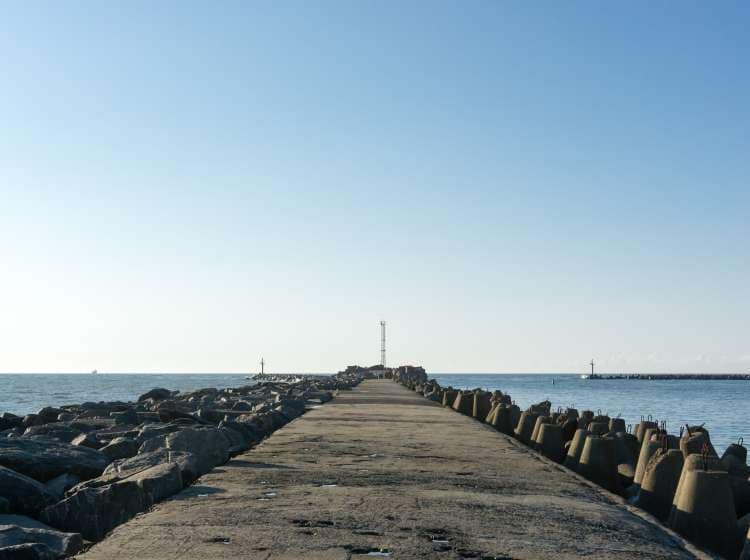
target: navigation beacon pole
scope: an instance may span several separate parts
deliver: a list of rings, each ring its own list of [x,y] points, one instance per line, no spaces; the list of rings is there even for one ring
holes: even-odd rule
[[[265,363],[264,358],[261,358],[260,364],[261,366],[261,375],[264,375],[264,367]]]
[[[386,321],[380,321],[381,329],[381,364],[384,369],[386,366]]]

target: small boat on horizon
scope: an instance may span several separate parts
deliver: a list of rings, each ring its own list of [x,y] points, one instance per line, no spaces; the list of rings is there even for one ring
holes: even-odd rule
[[[95,368],[91,373],[91,374],[95,375],[99,373],[98,372]]]

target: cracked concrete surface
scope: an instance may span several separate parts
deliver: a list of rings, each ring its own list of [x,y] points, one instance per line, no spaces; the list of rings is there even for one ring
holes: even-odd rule
[[[709,558],[646,515],[628,506],[621,500],[483,424],[435,404],[390,381],[372,379],[290,423],[260,445],[201,478],[195,485],[114,530],[108,537],[81,557],[86,560],[141,559],[177,559],[338,560],[382,558],[405,559],[579,559],[674,559]]]

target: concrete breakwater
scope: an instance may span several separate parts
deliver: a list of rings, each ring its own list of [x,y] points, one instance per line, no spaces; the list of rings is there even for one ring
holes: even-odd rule
[[[711,442],[706,426],[683,426],[678,434],[669,434],[665,424],[646,416],[631,430],[621,418],[612,418],[599,412],[559,408],[553,411],[551,402],[543,401],[522,410],[513,403],[511,396],[498,391],[489,392],[478,389],[470,391],[442,387],[421,369],[394,372],[392,378],[426,397],[489,425],[533,448],[554,462],[559,463],[612,492],[627,498],[631,504],[648,512],[672,529],[697,545],[730,560],[750,560],[750,470],[747,465],[747,451],[742,441],[729,446],[719,457]]]
[[[588,375],[586,379],[595,380],[629,379],[642,380],[722,380],[745,381],[750,381],[750,374],[644,374],[633,373],[629,374],[596,374]]]
[[[342,373],[328,378],[303,379],[295,383],[268,383],[229,389],[205,389],[184,394],[161,388],[154,389],[140,396],[136,402],[104,402],[46,408],[23,417],[7,413],[0,414],[0,560],[20,558],[47,560],[74,555],[86,547],[86,542],[99,541],[114,528],[191,484],[201,476],[257,444],[276,430],[314,406],[327,402],[338,391],[358,384],[363,376],[357,373]]]

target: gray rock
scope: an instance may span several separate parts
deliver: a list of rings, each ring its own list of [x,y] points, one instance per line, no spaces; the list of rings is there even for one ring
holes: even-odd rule
[[[13,546],[38,543],[46,546],[58,555],[72,556],[81,550],[83,546],[83,540],[80,534],[61,532],[37,522],[29,523],[0,525],[0,549]]]
[[[193,453],[197,458],[199,476],[208,472],[214,467],[228,461],[230,444],[228,439],[222,435],[218,428],[210,427],[202,427],[200,428],[188,428],[169,434],[156,437],[146,441],[139,449],[139,453],[151,452],[161,449],[166,449],[174,451],[181,451]]]
[[[5,412],[0,417],[0,431],[15,428],[21,427],[22,422],[22,418],[11,413]]]
[[[46,407],[42,409],[37,413],[38,419],[45,423],[56,422],[59,415],[63,412],[61,409],[52,407]]]
[[[57,560],[61,557],[59,553],[40,543],[33,543],[31,544],[24,544],[5,547],[0,548],[0,560]]]
[[[184,485],[189,483],[199,477],[197,457],[192,453],[180,451],[172,451],[165,449],[145,453],[140,453],[130,458],[115,461],[108,466],[101,477],[87,481],[83,485],[101,485],[127,478],[139,472],[162,463],[176,463],[180,469]]]
[[[26,515],[35,516],[43,509],[57,500],[57,496],[48,490],[44,484],[10,469],[0,466],[0,495],[4,497],[9,504],[9,511]]]
[[[0,465],[11,469],[42,482],[46,482],[62,474],[67,473],[75,474],[83,480],[99,476],[110,461],[105,455],[96,450],[46,439],[9,438],[11,439],[0,439]]]
[[[24,416],[22,422],[22,427],[27,428],[34,425],[39,425],[43,423],[38,418],[36,414],[29,414]]]
[[[28,427],[24,432],[24,437],[43,436],[47,437],[68,443],[80,435],[80,431],[62,423],[57,422]]]
[[[75,414],[68,412],[63,412],[58,415],[57,420],[57,421],[62,422],[68,422],[74,420],[76,416]]]
[[[82,480],[77,476],[69,473],[65,473],[57,477],[46,483],[47,490],[56,497],[56,501],[62,499],[66,491],[78,484]]]
[[[180,491],[183,485],[178,465],[173,463],[158,465],[107,486],[82,489],[61,502],[47,508],[41,513],[41,519],[46,523],[62,530],[80,532],[84,538],[94,541],[100,540],[115,527],[150,508],[154,503]]]
[[[100,441],[95,433],[90,432],[88,433],[82,434],[73,439],[70,443],[76,446],[82,446],[87,447],[93,449],[99,449],[104,446],[104,443]]]
[[[188,413],[174,409],[164,408],[160,408],[158,411],[158,417],[160,422],[165,423],[169,423],[175,420],[186,420],[194,424],[205,423],[203,420],[189,413]]]
[[[138,444],[141,445],[146,441],[155,437],[175,432],[183,428],[182,426],[173,423],[171,424],[148,424],[142,427],[135,439]]]
[[[250,447],[249,443],[245,438],[243,434],[237,430],[226,427],[222,425],[219,428],[220,433],[226,438],[229,444],[229,453],[231,457],[245,451]]]
[[[114,460],[128,458],[134,456],[138,451],[138,444],[132,439],[121,437],[116,437],[105,446],[100,449],[110,460]]]
[[[134,409],[129,409],[125,411],[111,412],[110,417],[114,419],[116,425],[137,425],[139,421],[137,413]]]
[[[172,397],[172,392],[166,389],[162,388],[155,388],[145,393],[138,397],[138,402],[142,402],[151,399],[155,401],[159,400],[163,400]]]

